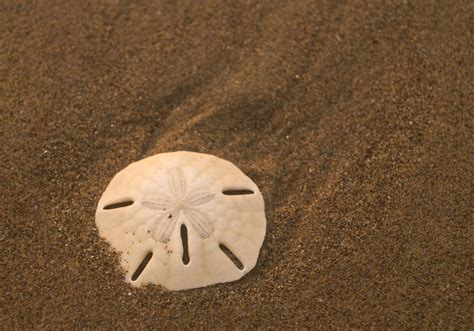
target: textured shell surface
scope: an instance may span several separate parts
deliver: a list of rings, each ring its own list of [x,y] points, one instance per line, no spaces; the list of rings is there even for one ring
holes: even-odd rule
[[[126,272],[125,280],[136,287],[149,283],[160,285],[170,290],[180,290],[201,287],[239,279],[255,266],[266,231],[266,223],[263,198],[256,184],[232,163],[211,155],[184,151],[158,154],[131,164],[115,175],[103,194],[97,206],[96,223],[99,233],[121,256],[121,265]]]

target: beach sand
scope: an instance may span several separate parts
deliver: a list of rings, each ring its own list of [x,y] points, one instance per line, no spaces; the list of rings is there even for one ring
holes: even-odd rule
[[[42,1],[33,4],[5,0],[0,6],[0,76],[1,191],[0,325],[2,329],[156,328],[279,328],[472,329],[474,325],[473,129],[474,1],[410,1],[376,3],[369,1],[269,1],[229,3],[182,1],[178,6],[160,2],[78,1],[69,3]],[[256,268],[239,281],[186,291],[169,292],[155,285],[137,289],[126,284],[116,255],[98,235],[94,218],[97,201],[113,176],[129,163],[157,153],[178,150],[204,152],[232,161],[259,185],[266,202],[267,232]]]

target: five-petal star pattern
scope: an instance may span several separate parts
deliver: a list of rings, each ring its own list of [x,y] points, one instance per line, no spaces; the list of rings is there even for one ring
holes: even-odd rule
[[[156,228],[153,234],[153,238],[162,243],[166,242],[170,237],[177,222],[182,212],[184,216],[191,224],[202,239],[208,238],[213,234],[214,230],[212,223],[207,219],[207,215],[195,207],[197,207],[207,203],[215,197],[213,193],[203,191],[194,193],[187,193],[187,185],[185,177],[181,169],[178,168],[168,169],[168,181],[170,194],[162,193],[158,195],[148,196],[141,203],[146,207],[161,211],[156,223]]]

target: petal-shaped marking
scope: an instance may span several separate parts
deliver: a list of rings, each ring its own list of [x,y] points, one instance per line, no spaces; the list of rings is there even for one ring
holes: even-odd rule
[[[214,193],[206,192],[197,192],[199,193],[194,193],[190,195],[190,196],[186,198],[186,204],[192,206],[196,206],[204,204],[208,202],[213,199],[215,195]]]
[[[184,216],[190,221],[194,228],[201,237],[205,239],[210,237],[214,233],[214,229],[211,223],[206,219],[206,215],[199,211],[195,209],[191,208],[185,208],[183,211]]]
[[[179,217],[179,210],[172,210],[172,211],[164,213],[161,215],[159,219],[161,220],[160,224],[154,234],[154,239],[162,243],[164,243],[169,239],[174,228],[177,220]]]
[[[186,180],[183,173],[182,173],[181,169],[178,168],[168,169],[168,176],[170,189],[173,195],[177,200],[181,200],[184,198],[186,191],[187,187],[186,186]]]
[[[149,208],[159,210],[164,210],[171,209],[174,205],[174,203],[170,196],[164,195],[158,196],[151,196],[147,197],[143,202],[142,200],[142,205]]]

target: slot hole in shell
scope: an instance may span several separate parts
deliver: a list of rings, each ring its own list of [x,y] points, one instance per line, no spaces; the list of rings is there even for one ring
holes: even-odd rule
[[[131,205],[135,202],[132,200],[125,200],[127,201],[123,201],[116,203],[110,204],[103,207],[104,210],[110,210],[114,209],[123,208]]]
[[[219,244],[219,247],[224,254],[230,259],[239,270],[243,270],[244,266],[242,263],[228,247],[222,244]]]
[[[232,189],[230,190],[224,190],[222,193],[225,195],[231,195],[229,196],[236,195],[250,195],[255,193],[251,190],[245,189]]]
[[[153,255],[153,252],[149,252],[144,258],[132,276],[131,280],[134,281],[136,281],[140,276],[143,272],[146,267],[150,261]]]
[[[182,260],[183,264],[185,265],[189,264],[190,260],[188,242],[188,236],[187,229],[186,225],[182,224],[181,227],[181,237],[183,249],[183,253]]]

